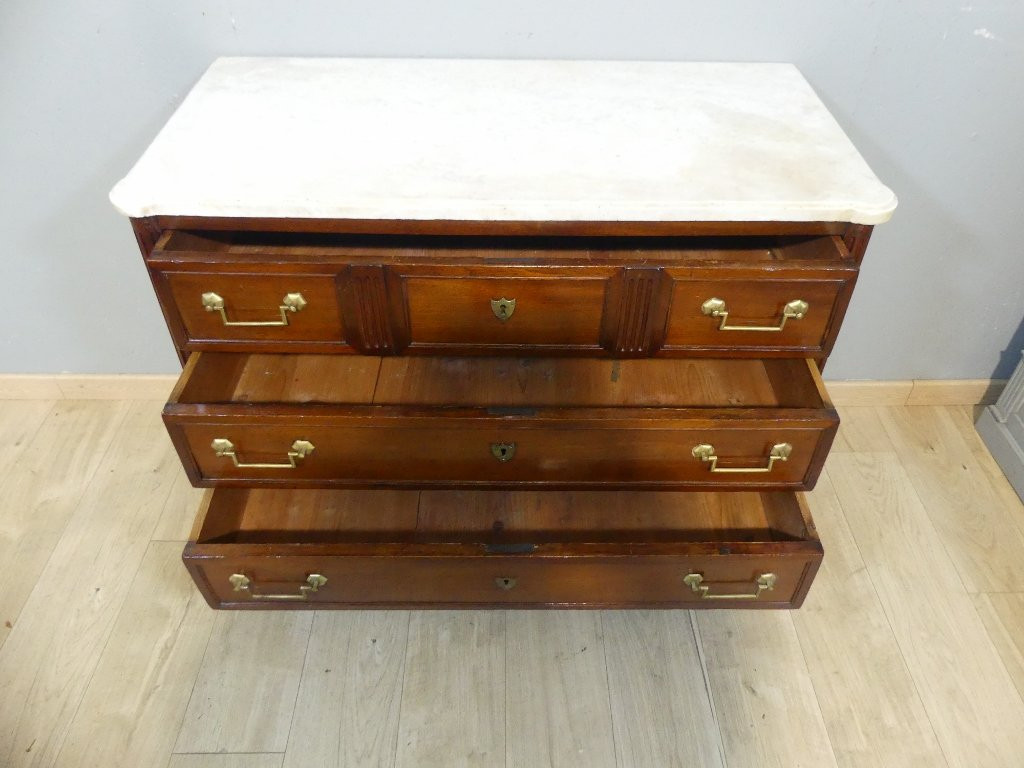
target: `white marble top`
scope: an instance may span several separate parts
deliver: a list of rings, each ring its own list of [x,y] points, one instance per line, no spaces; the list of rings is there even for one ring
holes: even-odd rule
[[[450,60],[222,58],[214,62],[132,170],[111,192],[112,203],[126,215],[391,219],[657,221],[843,221],[872,224],[888,220],[897,203],[893,192],[879,181],[794,65],[786,64]]]

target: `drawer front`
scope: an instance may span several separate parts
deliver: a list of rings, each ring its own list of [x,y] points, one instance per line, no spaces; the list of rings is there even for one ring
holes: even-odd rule
[[[204,342],[252,342],[274,346],[296,342],[341,342],[345,338],[333,276],[300,274],[296,275],[166,272],[161,277],[166,283],[166,293],[183,326],[186,339],[191,346],[202,347]]]
[[[607,279],[601,277],[518,278],[486,277],[448,278],[415,275],[404,277],[403,282],[408,309],[410,347],[445,348],[459,345],[499,348],[524,346],[589,348],[599,349],[603,305]]]
[[[731,349],[767,349],[790,350],[806,354],[829,349],[837,329],[834,319],[842,304],[841,297],[852,288],[852,283],[844,280],[780,280],[767,278],[763,279],[731,280],[677,280],[673,283],[670,309],[665,337],[665,349],[695,347],[727,351]]]
[[[170,427],[187,465],[193,465],[194,481],[202,485],[275,484],[294,487],[498,487],[714,489],[719,488],[806,489],[813,487],[835,430],[834,424],[776,426],[748,421],[730,427],[653,424],[651,428],[602,428],[592,421],[561,427],[510,425],[499,420],[480,420],[470,425],[454,425],[441,416],[396,425],[343,423],[327,426],[292,420],[270,426],[254,423],[188,424]]]
[[[244,608],[389,607],[462,607],[495,606],[522,607],[564,606],[597,607],[787,608],[800,606],[820,562],[820,551],[770,555],[701,555],[559,556],[370,556],[348,555],[289,556],[282,553],[219,558],[193,557],[187,549],[185,558],[201,590],[214,607]],[[310,580],[313,573],[323,578]]]

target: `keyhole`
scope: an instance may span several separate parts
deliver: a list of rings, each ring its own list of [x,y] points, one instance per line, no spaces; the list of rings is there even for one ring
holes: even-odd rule
[[[494,458],[503,463],[508,462],[514,457],[516,450],[516,443],[492,443],[490,447]]]
[[[507,591],[515,587],[517,582],[515,578],[509,577],[497,577],[495,580],[496,585],[500,588]]]

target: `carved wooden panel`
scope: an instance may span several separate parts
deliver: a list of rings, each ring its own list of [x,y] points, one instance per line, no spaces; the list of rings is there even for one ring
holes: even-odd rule
[[[651,355],[660,348],[664,340],[671,283],[662,268],[634,267],[624,267],[609,285],[605,301],[602,346],[615,356],[628,357],[642,357]]]
[[[352,266],[343,270],[338,277],[339,300],[344,324],[348,332],[350,342],[360,353],[368,355],[386,355],[399,353],[408,343],[403,307],[391,300],[385,267],[379,266]]]

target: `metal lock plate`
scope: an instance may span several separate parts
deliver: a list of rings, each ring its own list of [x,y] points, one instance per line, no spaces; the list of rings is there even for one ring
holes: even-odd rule
[[[516,299],[507,299],[503,297],[499,299],[492,299],[490,303],[493,314],[501,321],[504,322],[510,319],[514,312],[516,307]]]

